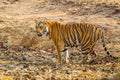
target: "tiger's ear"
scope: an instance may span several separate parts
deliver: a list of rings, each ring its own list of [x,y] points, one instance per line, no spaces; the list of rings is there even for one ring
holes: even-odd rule
[[[34,20],[37,25],[39,22],[38,18],[35,18]]]

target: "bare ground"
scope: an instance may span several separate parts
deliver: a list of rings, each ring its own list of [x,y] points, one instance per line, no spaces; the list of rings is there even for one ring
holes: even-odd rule
[[[120,80],[120,46],[120,1],[118,0],[0,0],[0,80]],[[35,25],[35,21],[34,20],[39,18],[40,17],[46,17],[48,21],[58,21],[63,23],[74,22],[88,22],[94,24],[101,25],[102,27],[105,31],[105,38],[106,44],[108,48],[112,55],[118,57],[118,60],[110,60],[106,56],[106,54],[103,49],[99,42],[95,48],[97,55],[97,57],[93,64],[80,64],[81,53],[72,48],[70,51],[70,64],[65,64],[59,65],[56,61],[56,56],[57,56],[55,47],[52,41],[48,39],[48,37],[39,38],[36,34],[34,29]]]

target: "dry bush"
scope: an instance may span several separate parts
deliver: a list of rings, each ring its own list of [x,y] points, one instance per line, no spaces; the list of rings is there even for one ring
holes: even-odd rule
[[[31,34],[27,34],[24,36],[23,37],[20,44],[21,45],[25,47],[34,49],[38,47],[39,48],[46,48],[47,46],[47,48],[52,46],[53,44],[53,42],[47,38],[38,37],[36,34],[37,33],[30,35]]]

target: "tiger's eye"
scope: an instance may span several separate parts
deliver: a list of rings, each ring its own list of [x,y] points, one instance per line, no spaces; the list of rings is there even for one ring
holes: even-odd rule
[[[41,22],[39,25],[40,28],[43,28],[43,24]]]

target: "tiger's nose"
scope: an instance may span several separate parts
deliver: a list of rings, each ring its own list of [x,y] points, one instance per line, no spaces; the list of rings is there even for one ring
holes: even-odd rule
[[[37,33],[38,36],[42,36],[42,33]]]

